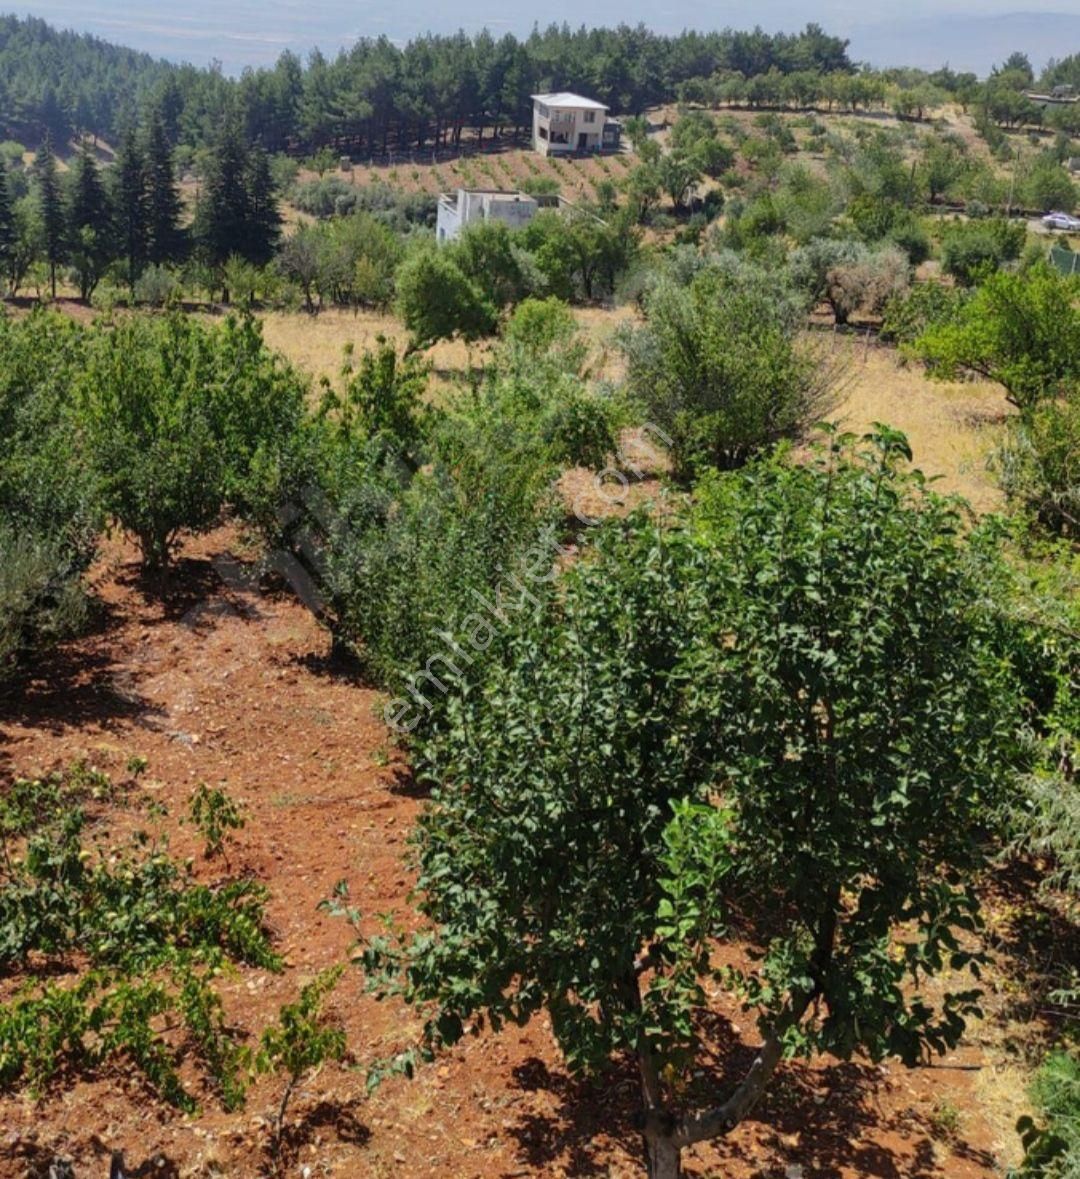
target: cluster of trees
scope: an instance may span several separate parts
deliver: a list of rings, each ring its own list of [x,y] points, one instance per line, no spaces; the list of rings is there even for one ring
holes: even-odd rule
[[[89,35],[57,30],[38,18],[0,15],[0,136],[36,142],[48,134],[60,144],[77,132],[109,138],[174,68],[134,50],[113,45]]]
[[[679,96],[685,102],[716,107],[724,105],[766,109],[816,109],[830,111],[854,111],[887,108],[904,118],[922,119],[950,98],[949,92],[933,75],[917,74],[912,78],[912,72],[839,69],[829,72],[812,69],[785,72],[773,66],[766,72],[747,75],[736,69],[724,68],[710,76],[689,79],[679,87]]]
[[[238,258],[257,267],[269,264],[277,247],[281,224],[277,192],[268,157],[260,148],[248,146],[236,121],[227,121],[205,156],[205,168],[192,224],[178,186],[173,152],[159,119],[154,118],[142,134],[129,128],[121,139],[114,164],[103,171],[89,142],[84,141],[66,173],[61,175],[50,135],[46,137],[30,171],[10,170],[0,159],[0,270],[12,295],[18,291],[36,262],[47,266],[51,291],[55,299],[58,271],[69,266],[84,301],[91,297],[110,268],[135,296],[145,272],[152,272],[143,292],[148,301],[158,301],[165,267],[178,266],[193,256],[218,280],[230,258]]]
[[[273,68],[246,72],[238,81],[226,80],[219,71],[169,66],[89,38],[57,33],[42,22],[6,18],[0,28],[0,74],[5,80],[0,112],[12,112],[0,124],[8,133],[50,130],[58,142],[77,132],[113,138],[133,117],[159,113],[173,142],[196,147],[211,142],[225,112],[235,104],[249,140],[276,151],[297,140],[311,146],[346,138],[371,149],[393,143],[459,142],[464,130],[526,127],[531,117],[530,93],[553,89],[581,90],[626,113],[674,98],[680,82],[727,68],[751,75],[771,70],[836,72],[851,69],[845,42],[812,25],[795,35],[731,31],[661,36],[641,26],[595,29],[550,26],[521,40],[509,34],[497,39],[486,31],[473,36],[422,36],[400,47],[386,38],[365,39],[331,60],[316,51],[306,65],[287,51]]]
[[[469,340],[494,333],[502,312],[531,296],[549,296],[568,302],[588,302],[614,293],[618,279],[628,270],[637,255],[638,237],[625,214],[610,212],[606,220],[590,209],[582,208],[569,213],[542,211],[523,228],[512,231],[499,221],[470,225],[458,240],[446,247],[427,242],[411,252],[397,275],[398,310],[418,347],[457,334]]]

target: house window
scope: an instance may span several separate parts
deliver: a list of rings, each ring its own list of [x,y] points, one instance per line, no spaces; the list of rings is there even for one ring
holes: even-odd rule
[[[541,117],[547,118],[549,115],[549,108],[544,103],[538,103],[538,112]]]
[[[591,110],[585,112],[583,121],[587,124],[591,124],[595,122],[596,112]]]
[[[540,138],[545,140],[548,139],[548,129],[542,126],[538,126],[538,133]]]

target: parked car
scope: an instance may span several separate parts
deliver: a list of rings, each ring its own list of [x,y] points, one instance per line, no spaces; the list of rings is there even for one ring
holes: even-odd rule
[[[1054,211],[1049,213],[1042,218],[1042,224],[1049,229],[1070,231],[1075,232],[1080,231],[1080,218],[1061,212]]]

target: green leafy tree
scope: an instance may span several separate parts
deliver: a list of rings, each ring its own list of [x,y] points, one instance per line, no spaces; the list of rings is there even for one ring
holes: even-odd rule
[[[518,303],[528,292],[528,278],[525,273],[510,230],[504,223],[497,221],[479,221],[467,226],[456,241],[449,247],[451,255],[464,274],[483,291],[486,300],[499,309]]]
[[[496,325],[496,311],[479,286],[468,278],[449,254],[434,247],[417,249],[402,262],[396,277],[398,312],[411,334],[413,349],[426,347],[439,340],[459,336],[468,341],[493,333]]]
[[[1076,304],[1074,283],[1043,266],[1026,276],[998,272],[989,278],[944,321],[931,324],[915,344],[915,352],[927,362],[931,376],[954,380],[958,373],[971,372],[1005,386],[1007,400],[1028,416],[1042,401],[1060,396],[1080,383],[1080,311]]]
[[[662,191],[662,186],[659,168],[656,163],[643,162],[629,172],[621,183],[623,190],[626,194],[636,222],[641,223],[647,221],[651,212],[658,202]]]
[[[506,632],[482,679],[450,702],[441,731],[418,750],[418,770],[438,788],[417,832],[418,902],[429,927],[416,936],[368,942],[362,958],[373,988],[394,990],[427,1014],[420,1059],[489,1024],[495,1031],[544,1013],[572,1070],[600,1069],[614,1056],[633,1057],[640,1080],[643,1154],[654,1179],[677,1177],[684,1148],[732,1131],[753,1109],[786,1055],[897,1057],[909,1066],[955,1045],[977,1000],[973,989],[927,992],[927,977],[979,963],[957,940],[979,922],[974,880],[988,818],[1003,801],[1017,744],[1018,697],[984,591],[988,549],[962,529],[959,509],[900,468],[907,443],[884,428],[861,457],[840,437],[807,464],[775,460],[708,482],[690,531],[640,515],[601,531],[594,548]],[[751,1065],[728,1093],[715,1091],[701,1028],[730,1017],[716,1007],[718,991],[755,1013],[761,1042]],[[721,966],[717,953],[737,921],[740,935],[762,951],[743,965]]]
[[[212,329],[176,313],[165,318],[130,317],[94,337],[76,388],[80,424],[89,462],[97,477],[107,511],[138,540],[147,569],[162,570],[182,532],[203,530],[212,525],[227,503],[246,515],[260,513],[288,461],[303,413],[304,383],[263,347],[259,326],[254,321],[230,319]]]
[[[548,293],[567,301],[590,301],[599,295],[613,293],[619,276],[627,270],[636,255],[638,244],[638,235],[627,213],[620,212],[604,220],[588,209],[579,209],[571,213],[541,212],[519,232],[519,241],[531,255],[546,284]]]
[[[326,232],[321,225],[300,225],[284,241],[277,255],[276,264],[280,272],[298,287],[303,296],[306,311],[316,312],[314,294],[318,290],[322,259],[325,251]]]
[[[662,157],[658,165],[658,174],[660,183],[663,189],[671,199],[673,208],[677,212],[683,208],[701,178],[702,168],[695,157],[675,152],[671,152]]]
[[[942,233],[941,256],[943,269],[964,285],[973,285],[998,269],[1002,264],[1019,258],[1026,239],[1025,225],[998,218],[954,223]]]
[[[13,208],[13,219],[15,234],[14,248],[9,258],[5,276],[10,294],[17,293],[31,268],[44,255],[44,228],[40,205],[33,194],[28,194],[15,202]]]
[[[1078,204],[1078,194],[1076,186],[1058,160],[1051,155],[1043,155],[1025,170],[1021,188],[1023,203],[1030,209],[1046,212],[1053,210],[1072,212]]]
[[[961,144],[935,135],[927,140],[922,149],[918,163],[918,172],[930,203],[934,203],[947,193],[962,177],[968,166],[966,151]]]

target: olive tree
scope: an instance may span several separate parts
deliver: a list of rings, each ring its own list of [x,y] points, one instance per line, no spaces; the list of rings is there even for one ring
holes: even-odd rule
[[[530,610],[517,601],[480,676],[446,702],[440,726],[415,747],[417,771],[435,787],[415,836],[422,931],[367,941],[362,957],[372,987],[425,1009],[424,1038],[395,1062],[406,1071],[465,1034],[546,1015],[571,1070],[595,1069],[630,1056],[640,1079],[642,1152],[652,1177],[677,1177],[683,1148],[728,1133],[748,1115],[786,1055],[897,1056],[908,1065],[956,1043],[978,996],[972,988],[925,991],[926,977],[979,964],[957,935],[979,921],[971,874],[1009,777],[1018,721],[1013,676],[1000,648],[1001,627],[983,600],[989,545],[963,531],[960,509],[901,468],[907,442],[884,428],[861,458],[839,437],[807,464],[767,460],[709,481],[688,527],[640,514],[608,526],[554,588],[549,561],[532,566]],[[706,1027],[733,1015],[736,1002],[756,1015],[761,1045],[744,1075],[720,1078],[710,1072]],[[720,943],[737,940],[760,948],[761,954],[717,956]]]
[[[858,241],[819,238],[793,252],[789,262],[789,270],[795,287],[805,291],[815,304],[821,301],[828,303],[838,324],[846,324],[854,313],[879,314],[890,298],[905,291],[909,285],[911,268],[906,255],[895,245],[883,245],[873,250]]]

